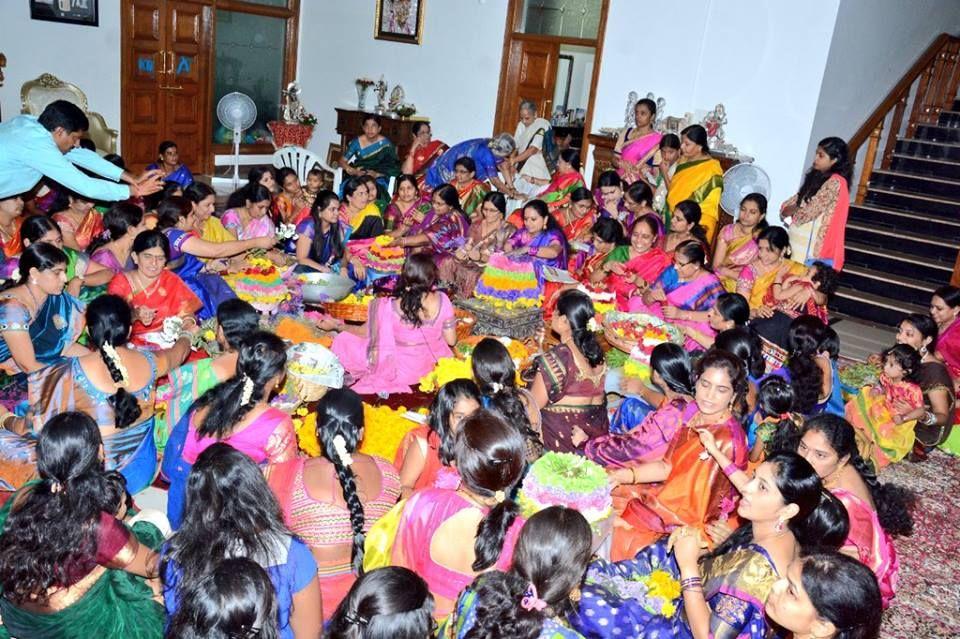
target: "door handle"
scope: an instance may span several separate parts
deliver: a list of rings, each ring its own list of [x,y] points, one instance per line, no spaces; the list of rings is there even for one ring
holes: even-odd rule
[[[169,68],[166,73],[172,77],[175,73],[176,55],[174,51],[170,51],[170,64]]]

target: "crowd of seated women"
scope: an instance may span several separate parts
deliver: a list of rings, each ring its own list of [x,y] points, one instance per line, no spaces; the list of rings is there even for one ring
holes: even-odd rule
[[[18,197],[0,201],[0,228],[8,285],[0,294],[0,359],[5,374],[0,415],[0,486],[8,495],[0,514],[0,637],[323,637],[751,637],[877,638],[882,611],[895,600],[899,562],[894,539],[911,534],[913,494],[877,479],[880,468],[951,442],[960,369],[960,291],[948,285],[935,291],[928,314],[904,317],[895,344],[876,356],[877,384],[844,395],[838,366],[839,342],[826,310],[840,271],[851,159],[841,141],[825,138],[799,189],[772,220],[762,193],[744,196],[736,221],[721,227],[718,205],[723,179],[699,125],[669,136],[654,131],[655,104],[640,100],[635,124],[617,137],[616,166],[589,189],[575,148],[549,155],[549,125],[524,101],[516,133],[446,145],[418,122],[408,157],[401,158],[372,114],[345,151],[341,192],[324,189],[317,170],[302,185],[293,170],[256,167],[219,214],[215,194],[180,163],[175,142],[161,143],[156,167],[170,184],[156,199],[98,204],[51,185],[62,201],[44,211]],[[229,287],[221,274],[244,265],[249,251],[270,251],[302,272],[340,273],[362,288],[378,279],[363,250],[383,235],[406,255],[400,275],[370,303],[368,323],[322,320],[349,381],[311,405],[320,455],[301,452],[292,416],[270,403],[286,375],[287,347]],[[366,431],[364,400],[408,391],[457,345],[454,301],[471,296],[487,262],[497,253],[530,265],[544,296],[545,331],[554,337],[521,368],[498,339],[482,339],[472,352],[472,378],[449,381],[435,392],[425,424],[407,432],[392,460],[360,452]],[[581,455],[607,470],[616,521],[602,541],[579,511],[557,505],[524,517],[517,494],[530,465],[547,450]],[[591,296],[609,290],[619,311],[652,315],[680,329],[684,342],[654,348],[648,385],[608,365]],[[215,322],[216,358],[191,355],[192,337],[204,321]],[[138,496],[161,477],[167,512],[138,508]],[[656,604],[655,584],[673,584],[676,590]],[[279,225],[295,225],[297,238],[277,240]],[[553,281],[564,270],[577,285]],[[156,399],[161,377],[171,392]]]

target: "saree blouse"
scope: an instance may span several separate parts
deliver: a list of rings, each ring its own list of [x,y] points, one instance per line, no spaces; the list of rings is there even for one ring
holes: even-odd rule
[[[746,298],[751,309],[756,309],[763,306],[765,297],[776,281],[780,268],[773,268],[766,273],[760,275],[752,262],[742,268],[736,284],[735,290]],[[789,259],[785,259],[788,266],[787,276],[793,276],[802,277],[806,271],[804,265]]]
[[[547,393],[548,402],[541,410],[541,426],[543,443],[546,449],[559,452],[577,452],[571,440],[573,426],[581,428],[590,438],[600,437],[608,432],[608,419],[605,394],[606,363],[602,364],[596,373],[581,368],[569,346],[560,344],[534,359],[533,374],[541,377]],[[566,397],[601,398],[602,402],[576,404],[563,402]]]
[[[0,337],[10,332],[27,332],[33,345],[35,358],[40,364],[48,365],[58,361],[62,356],[63,350],[79,338],[85,328],[84,306],[79,300],[67,293],[47,297],[35,318],[24,304],[9,293],[0,294]],[[19,372],[19,368],[12,359],[12,355],[5,339],[0,341],[0,360],[7,368]]]
[[[878,581],[883,608],[888,608],[895,594],[898,581],[899,562],[895,547],[889,534],[882,528],[876,511],[870,504],[851,492],[840,488],[830,490],[843,504],[847,511],[850,525],[848,535],[844,545],[855,547],[859,561],[874,571]]]

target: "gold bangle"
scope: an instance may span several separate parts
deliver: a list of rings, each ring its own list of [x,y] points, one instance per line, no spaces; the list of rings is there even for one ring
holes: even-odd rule
[[[631,467],[631,472],[632,484],[637,484],[638,482],[636,478],[636,467]]]

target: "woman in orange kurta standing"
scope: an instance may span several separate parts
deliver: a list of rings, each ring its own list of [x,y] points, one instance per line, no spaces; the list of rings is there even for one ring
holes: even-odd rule
[[[735,511],[737,492],[725,475],[746,468],[748,456],[745,434],[739,421],[746,409],[747,376],[739,359],[723,351],[710,349],[698,363],[694,402],[688,404],[682,415],[683,425],[670,443],[663,459],[610,471],[611,480],[618,485],[614,492],[614,507],[623,512],[614,530],[611,558],[615,561],[632,558],[640,550],[678,527],[691,526],[704,530],[708,523],[725,519]],[[713,434],[719,448],[734,464],[721,470],[704,450],[697,431],[706,429]]]

